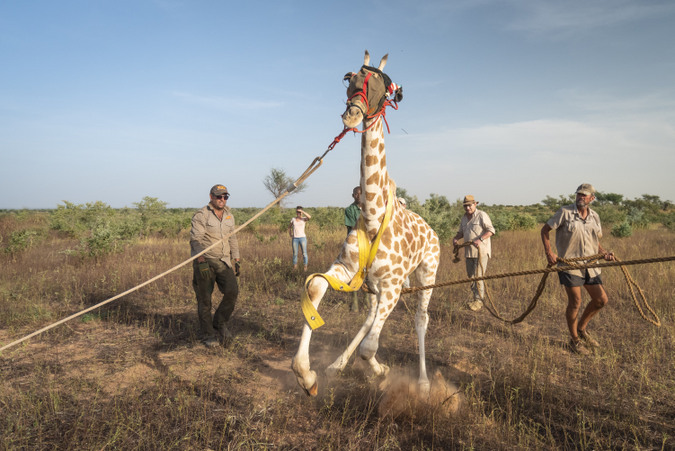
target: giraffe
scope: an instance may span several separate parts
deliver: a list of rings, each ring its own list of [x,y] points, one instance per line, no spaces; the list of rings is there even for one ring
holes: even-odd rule
[[[419,215],[401,206],[395,197],[396,185],[387,173],[383,123],[383,105],[389,93],[395,95],[399,101],[403,92],[382,72],[388,56],[383,57],[378,68],[369,67],[370,57],[366,50],[363,66],[358,73],[348,73],[344,80],[349,80],[347,108],[342,117],[345,128],[354,129],[363,123],[361,146],[360,179],[361,193],[360,205],[362,212],[359,226],[348,235],[336,260],[327,272],[318,277],[308,276],[306,284],[307,302],[315,313],[329,285],[328,279],[333,278],[342,281],[351,281],[360,272],[365,272],[359,263],[359,232],[370,241],[380,239],[365,280],[369,293],[370,310],[364,323],[346,349],[325,371],[332,377],[344,368],[358,346],[360,357],[367,361],[375,376],[386,376],[390,369],[376,359],[380,334],[385,322],[398,301],[404,281],[413,272],[420,286],[434,284],[440,258],[439,237]],[[304,325],[298,350],[291,365],[300,386],[312,397],[318,394],[317,373],[310,369],[309,348],[313,328],[308,317]],[[425,364],[425,338],[428,322],[428,305],[433,290],[419,290],[415,324],[419,348],[419,384],[421,392],[428,395],[430,386]],[[383,221],[386,227],[378,234]]]

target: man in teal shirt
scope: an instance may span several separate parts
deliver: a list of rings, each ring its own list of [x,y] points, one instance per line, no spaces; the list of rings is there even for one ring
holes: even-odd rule
[[[353,190],[352,196],[355,201],[345,209],[345,225],[347,228],[347,235],[355,228],[359,217],[361,212],[359,205],[361,193],[361,187],[357,185]]]

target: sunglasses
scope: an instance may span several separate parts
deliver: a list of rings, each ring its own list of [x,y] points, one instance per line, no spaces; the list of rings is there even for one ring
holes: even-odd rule
[[[225,200],[229,199],[230,196],[227,192],[226,194],[220,195],[214,195],[214,198],[217,199],[222,200],[220,199],[225,199]]]

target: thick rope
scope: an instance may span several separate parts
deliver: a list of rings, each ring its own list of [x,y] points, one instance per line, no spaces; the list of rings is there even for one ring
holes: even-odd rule
[[[612,261],[579,265],[573,262],[584,260],[597,261],[603,254],[593,256],[568,259],[557,259],[568,266],[557,266],[549,265],[543,269],[521,271],[469,278],[429,285],[402,289],[401,294],[442,287],[479,281],[538,274],[544,274],[533,298],[524,313],[517,318],[512,320],[504,319],[497,311],[488,293],[488,296],[491,306],[485,305],[487,310],[496,318],[511,324],[520,323],[536,306],[537,302],[545,287],[546,279],[550,273],[564,271],[571,269],[602,268],[620,266],[623,272],[637,310],[643,319],[658,327],[661,325],[659,317],[649,305],[643,291],[632,278],[625,267],[632,265],[666,262],[675,260],[675,256],[660,257],[626,261]],[[637,288],[646,309],[655,319],[648,318],[636,297],[633,287]],[[458,258],[458,249],[455,249],[455,258]],[[465,243],[457,248],[464,247]],[[489,291],[485,285],[486,293]],[[367,285],[363,289],[367,291]]]
[[[286,191],[240,226],[217,242],[208,247],[202,251],[170,269],[126,291],[79,312],[69,316],[8,344],[0,348],[0,352],[10,348],[20,343],[78,317],[103,306],[127,295],[169,274],[186,265],[196,259],[221,243],[226,239],[240,231],[290,194],[312,174],[320,167],[326,154],[332,150],[335,146],[350,129],[345,127],[341,133],[336,137],[326,150],[320,157],[316,157],[300,177],[288,187]]]

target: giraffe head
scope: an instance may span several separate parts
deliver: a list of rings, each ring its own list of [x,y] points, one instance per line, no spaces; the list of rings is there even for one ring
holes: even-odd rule
[[[365,119],[374,117],[382,110],[385,100],[389,95],[393,95],[396,102],[402,100],[402,88],[397,85],[382,71],[387,62],[388,54],[382,58],[377,68],[369,66],[370,56],[366,49],[363,65],[358,73],[348,72],[343,79],[349,82],[347,93],[348,98],[346,111],[342,115],[344,125],[349,128],[355,128]]]

